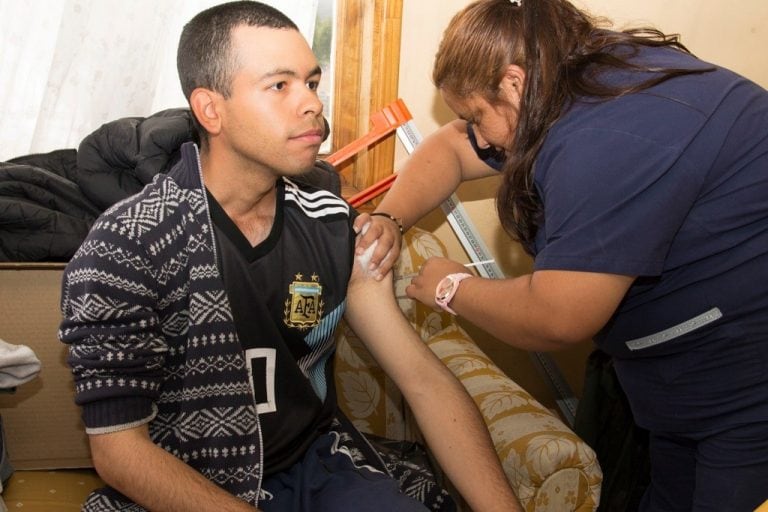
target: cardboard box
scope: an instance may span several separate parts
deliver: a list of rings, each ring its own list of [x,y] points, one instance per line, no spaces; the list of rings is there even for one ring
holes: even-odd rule
[[[46,469],[92,467],[87,437],[80,417],[80,408],[74,404],[73,378],[65,360],[67,347],[58,340],[57,332],[61,318],[59,304],[64,264],[26,264],[0,263],[0,338],[8,343],[29,346],[41,361],[41,370],[36,378],[17,387],[14,393],[0,393],[0,411],[6,436],[7,448],[12,466],[16,469]]]

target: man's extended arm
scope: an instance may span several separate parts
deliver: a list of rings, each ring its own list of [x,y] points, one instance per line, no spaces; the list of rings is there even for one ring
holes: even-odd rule
[[[373,356],[402,392],[413,411],[420,428],[443,470],[474,510],[514,512],[523,510],[507,481],[483,419],[471,398],[459,381],[422,341],[402,313],[396,302],[390,277],[378,281],[356,263],[349,286],[346,318],[350,326],[363,341]]]

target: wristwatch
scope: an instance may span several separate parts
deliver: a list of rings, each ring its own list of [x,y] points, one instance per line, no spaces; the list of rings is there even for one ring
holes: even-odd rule
[[[435,301],[442,309],[451,314],[456,315],[455,311],[448,306],[457,291],[460,283],[465,279],[473,276],[472,274],[466,273],[454,273],[446,276],[437,285],[435,293]]]

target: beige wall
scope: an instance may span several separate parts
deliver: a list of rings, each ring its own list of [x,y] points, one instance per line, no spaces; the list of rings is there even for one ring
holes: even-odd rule
[[[573,0],[576,4],[595,15],[609,18],[620,28],[626,25],[652,25],[666,32],[680,34],[683,43],[699,57],[730,68],[768,88],[768,59],[764,52],[768,45],[768,3],[764,0],[740,0],[736,2],[704,0]],[[453,15],[470,2],[466,0],[404,0],[399,95],[406,103],[420,132],[425,135],[452,117],[436,93],[430,79],[432,61],[443,30]],[[506,275],[516,275],[529,269],[530,261],[510,242],[497,223],[493,201],[495,180],[491,179],[461,186],[460,197]],[[531,370],[521,363],[523,355],[473,330],[473,334],[484,349],[509,373],[535,394],[545,393],[547,388],[529,374]],[[438,210],[420,224],[436,232],[446,243],[452,256],[459,261],[467,261],[467,257],[441,214]],[[578,392],[582,371],[581,363],[589,347],[582,348],[556,356],[563,371]],[[402,148],[398,148],[396,162],[408,157]]]

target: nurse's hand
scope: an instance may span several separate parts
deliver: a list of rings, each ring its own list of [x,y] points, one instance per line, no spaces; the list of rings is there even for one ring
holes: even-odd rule
[[[405,291],[407,296],[435,309],[442,309],[435,302],[436,289],[438,284],[449,274],[460,273],[468,273],[467,268],[462,264],[446,258],[438,257],[429,257],[419,270],[419,274],[412,278],[411,283],[406,287]]]
[[[387,216],[362,213],[355,219],[354,226],[355,231],[359,234],[356,241],[355,253],[358,260],[362,259],[366,262],[369,272],[374,273],[377,280],[381,280],[392,268],[400,254],[402,237],[398,223]]]

